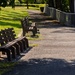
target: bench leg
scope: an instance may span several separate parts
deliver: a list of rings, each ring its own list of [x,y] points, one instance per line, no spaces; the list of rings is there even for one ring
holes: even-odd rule
[[[35,26],[34,25],[35,33],[37,33],[37,27]]]
[[[13,46],[9,48],[11,50],[12,54],[12,58],[16,58],[16,50],[14,46]]]
[[[33,36],[35,36],[35,31],[33,29],[32,34],[33,32]]]
[[[11,57],[10,50],[8,49],[6,49],[7,57],[8,61],[11,61]]]
[[[28,48],[29,47],[29,43],[27,38],[25,38],[26,47]]]
[[[29,41],[25,38],[23,38],[22,41],[24,50],[25,50],[29,47],[28,42]]]
[[[16,54],[19,55],[20,55],[20,47],[18,43],[17,43],[13,45],[16,49]]]
[[[24,49],[26,50],[27,48],[26,43],[24,38],[23,41],[22,39]]]
[[[3,54],[5,55],[5,52],[3,50],[2,53]]]
[[[21,41],[16,42],[18,43],[20,47],[20,51],[23,52],[24,50],[23,46],[23,42]]]

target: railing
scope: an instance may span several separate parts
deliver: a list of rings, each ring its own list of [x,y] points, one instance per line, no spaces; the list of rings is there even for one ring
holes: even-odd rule
[[[45,5],[44,10],[43,12],[49,16],[50,16],[54,19],[58,20],[61,24],[64,24],[68,26],[75,26],[75,13],[67,13],[59,10],[51,7],[46,6]]]

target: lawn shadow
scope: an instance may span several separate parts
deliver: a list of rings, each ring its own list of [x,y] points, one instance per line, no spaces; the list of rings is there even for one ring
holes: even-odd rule
[[[21,25],[16,23],[13,23],[9,22],[11,23],[7,22],[0,21],[0,26],[12,26],[17,28],[21,28]]]
[[[21,28],[20,23],[19,23],[21,19],[27,15],[27,12],[22,13],[24,12],[20,11],[20,12],[11,11],[11,12],[4,10],[2,10],[4,13],[0,15],[0,26],[11,26],[19,28]],[[16,22],[17,22],[17,23],[16,24]]]
[[[19,11],[21,12],[19,13],[17,12],[11,12],[9,13],[8,11],[4,11],[6,12],[6,16],[5,14],[1,15],[2,16],[4,17],[0,17],[0,19],[6,19],[4,20],[15,19],[20,19],[24,17],[26,15],[22,14],[20,14],[24,12]]]

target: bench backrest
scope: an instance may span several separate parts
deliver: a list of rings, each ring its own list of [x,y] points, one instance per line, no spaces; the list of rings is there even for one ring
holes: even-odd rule
[[[4,38],[1,31],[0,32],[0,46],[4,45]]]
[[[24,35],[28,32],[28,28],[25,21],[24,20],[23,18],[21,21],[21,23],[23,31],[23,36],[26,36]]]
[[[7,30],[7,34],[11,35],[10,36],[10,41],[14,40],[16,36],[14,29],[15,28],[8,28]],[[8,35],[8,37],[9,37],[9,36]]]
[[[25,17],[24,20],[25,21],[27,26],[29,26],[29,21],[28,17]]]
[[[1,46],[15,39],[15,35],[16,36],[13,28],[9,28],[7,29],[1,30],[0,33],[0,46]]]

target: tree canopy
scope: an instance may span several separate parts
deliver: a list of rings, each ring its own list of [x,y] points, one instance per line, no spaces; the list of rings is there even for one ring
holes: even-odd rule
[[[71,11],[69,12],[74,12],[74,0],[18,0],[20,3],[25,2],[27,4],[27,8],[29,8],[28,5],[30,3],[37,3],[37,1],[41,1],[39,2],[44,3],[46,2],[50,7],[53,7],[60,10],[68,12]],[[15,0],[0,0],[0,6],[5,7],[7,6],[7,4],[12,6],[13,9],[15,6]]]
[[[46,0],[49,6],[51,7],[55,7],[57,9],[67,12],[74,12],[74,0]]]
[[[6,7],[7,3],[7,0],[0,0],[0,6],[5,7]]]

